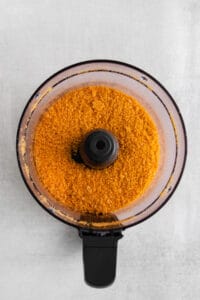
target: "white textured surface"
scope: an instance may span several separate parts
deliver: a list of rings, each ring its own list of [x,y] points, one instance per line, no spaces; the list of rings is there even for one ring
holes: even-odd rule
[[[200,0],[195,0],[153,0],[149,1],[141,0],[77,0],[60,0],[54,1],[48,0],[0,0],[0,148],[0,213],[0,300],[19,299],[23,300],[42,299],[54,300],[59,299],[102,299],[171,300],[187,299],[200,300],[200,157],[199,153],[200,129]],[[18,121],[26,101],[38,85],[54,72],[67,65],[83,60],[101,58],[121,60],[143,68],[162,82],[175,98],[185,119],[189,141],[189,152],[186,170],[180,185],[171,200],[162,210],[149,220],[124,232],[124,237],[119,243],[117,279],[111,287],[98,290],[88,287],[83,280],[81,244],[76,231],[51,217],[33,200],[23,183],[18,170],[15,153],[15,138]]]

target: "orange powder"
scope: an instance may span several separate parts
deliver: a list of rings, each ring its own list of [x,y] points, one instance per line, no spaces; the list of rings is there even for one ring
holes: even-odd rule
[[[36,127],[34,134],[33,154],[36,170],[42,184],[55,199],[62,205],[75,211],[83,213],[101,213],[103,214],[113,212],[129,204],[134,201],[146,191],[153,179],[158,168],[159,156],[159,141],[157,129],[153,121],[145,109],[133,98],[115,89],[103,86],[89,86],[70,91],[56,99],[51,104],[41,117]],[[118,140],[119,144],[119,152],[117,160],[110,167],[100,170],[90,169],[82,163],[78,163],[72,159],[72,152],[77,151],[79,144],[87,133],[98,128],[106,129],[112,132]]]

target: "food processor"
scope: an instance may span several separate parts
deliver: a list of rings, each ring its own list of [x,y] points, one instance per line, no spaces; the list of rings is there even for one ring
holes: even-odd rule
[[[151,216],[161,208],[169,199],[175,190],[181,178],[185,164],[187,148],[185,127],[179,110],[174,100],[164,87],[154,78],[143,70],[128,64],[116,61],[104,60],[96,60],[82,62],[65,68],[56,73],[45,81],[33,94],[25,107],[20,120],[17,135],[17,156],[20,170],[25,183],[32,195],[42,207],[53,216],[67,224],[76,227],[83,242],[83,256],[85,280],[89,285],[97,287],[106,287],[114,281],[116,270],[117,243],[122,236],[122,231],[143,221]],[[135,98],[145,109],[151,117],[158,129],[160,148],[160,158],[157,173],[147,190],[137,199],[125,207],[104,215],[98,215],[89,213],[82,214],[61,205],[48,192],[41,183],[35,168],[32,151],[34,132],[36,126],[42,114],[56,98],[66,92],[80,87],[102,85],[117,89]],[[107,132],[102,128],[95,132],[89,133],[82,144],[80,152],[86,165],[99,168],[100,173],[102,168],[106,167],[116,159],[119,146],[111,132]],[[101,156],[102,151],[91,152],[91,148],[87,148],[89,142],[99,143],[99,150],[101,150],[102,135],[106,142],[110,143],[112,150],[110,154],[105,157]],[[96,161],[94,165],[94,154]]]

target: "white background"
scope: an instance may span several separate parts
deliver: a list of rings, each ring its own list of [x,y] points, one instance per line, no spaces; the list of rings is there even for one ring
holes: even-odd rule
[[[153,0],[149,1],[141,0],[53,0],[0,0],[0,156],[0,300],[19,299],[23,300],[42,299],[54,300],[75,299],[114,299],[159,300],[200,299],[200,132],[200,0]],[[163,83],[178,103],[186,124],[189,146],[187,165],[182,181],[173,197],[164,208],[149,220],[124,232],[124,238],[119,241],[117,278],[113,285],[104,289],[94,289],[84,284],[82,262],[81,243],[76,230],[58,221],[46,213],[33,199],[25,187],[18,170],[15,151],[15,141],[17,126],[22,110],[30,96],[40,83],[56,71],[68,65],[84,60],[102,58],[120,60],[138,66],[150,73]]]

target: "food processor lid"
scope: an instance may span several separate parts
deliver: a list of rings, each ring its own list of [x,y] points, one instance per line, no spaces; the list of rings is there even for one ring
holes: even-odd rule
[[[51,77],[41,85],[31,98],[24,111],[19,125],[17,139],[17,149],[19,165],[24,179],[29,189],[38,202],[52,214],[68,224],[81,228],[104,231],[111,230],[116,230],[134,225],[142,221],[150,216],[158,210],[169,198],[175,189],[181,177],[185,163],[186,153],[186,136],[185,129],[181,115],[173,99],[160,83],[147,73],[135,67],[123,63],[112,61],[90,61],[71,66],[60,71]],[[127,207],[103,217],[90,214],[83,215],[60,206],[42,186],[34,168],[34,164],[31,155],[31,148],[33,133],[34,129],[42,113],[59,94],[83,85],[105,85],[116,88],[136,98],[145,108],[151,116],[158,127],[162,153],[161,152],[162,159],[156,177],[147,192],[136,201]],[[104,155],[103,163],[111,163],[116,159],[118,151],[118,142],[111,133],[106,133],[109,135],[104,135],[104,143],[107,143],[107,149],[110,155]],[[94,160],[95,152],[91,142],[91,132],[82,145],[82,159],[89,165],[94,167]],[[100,132],[102,135],[102,128]]]

